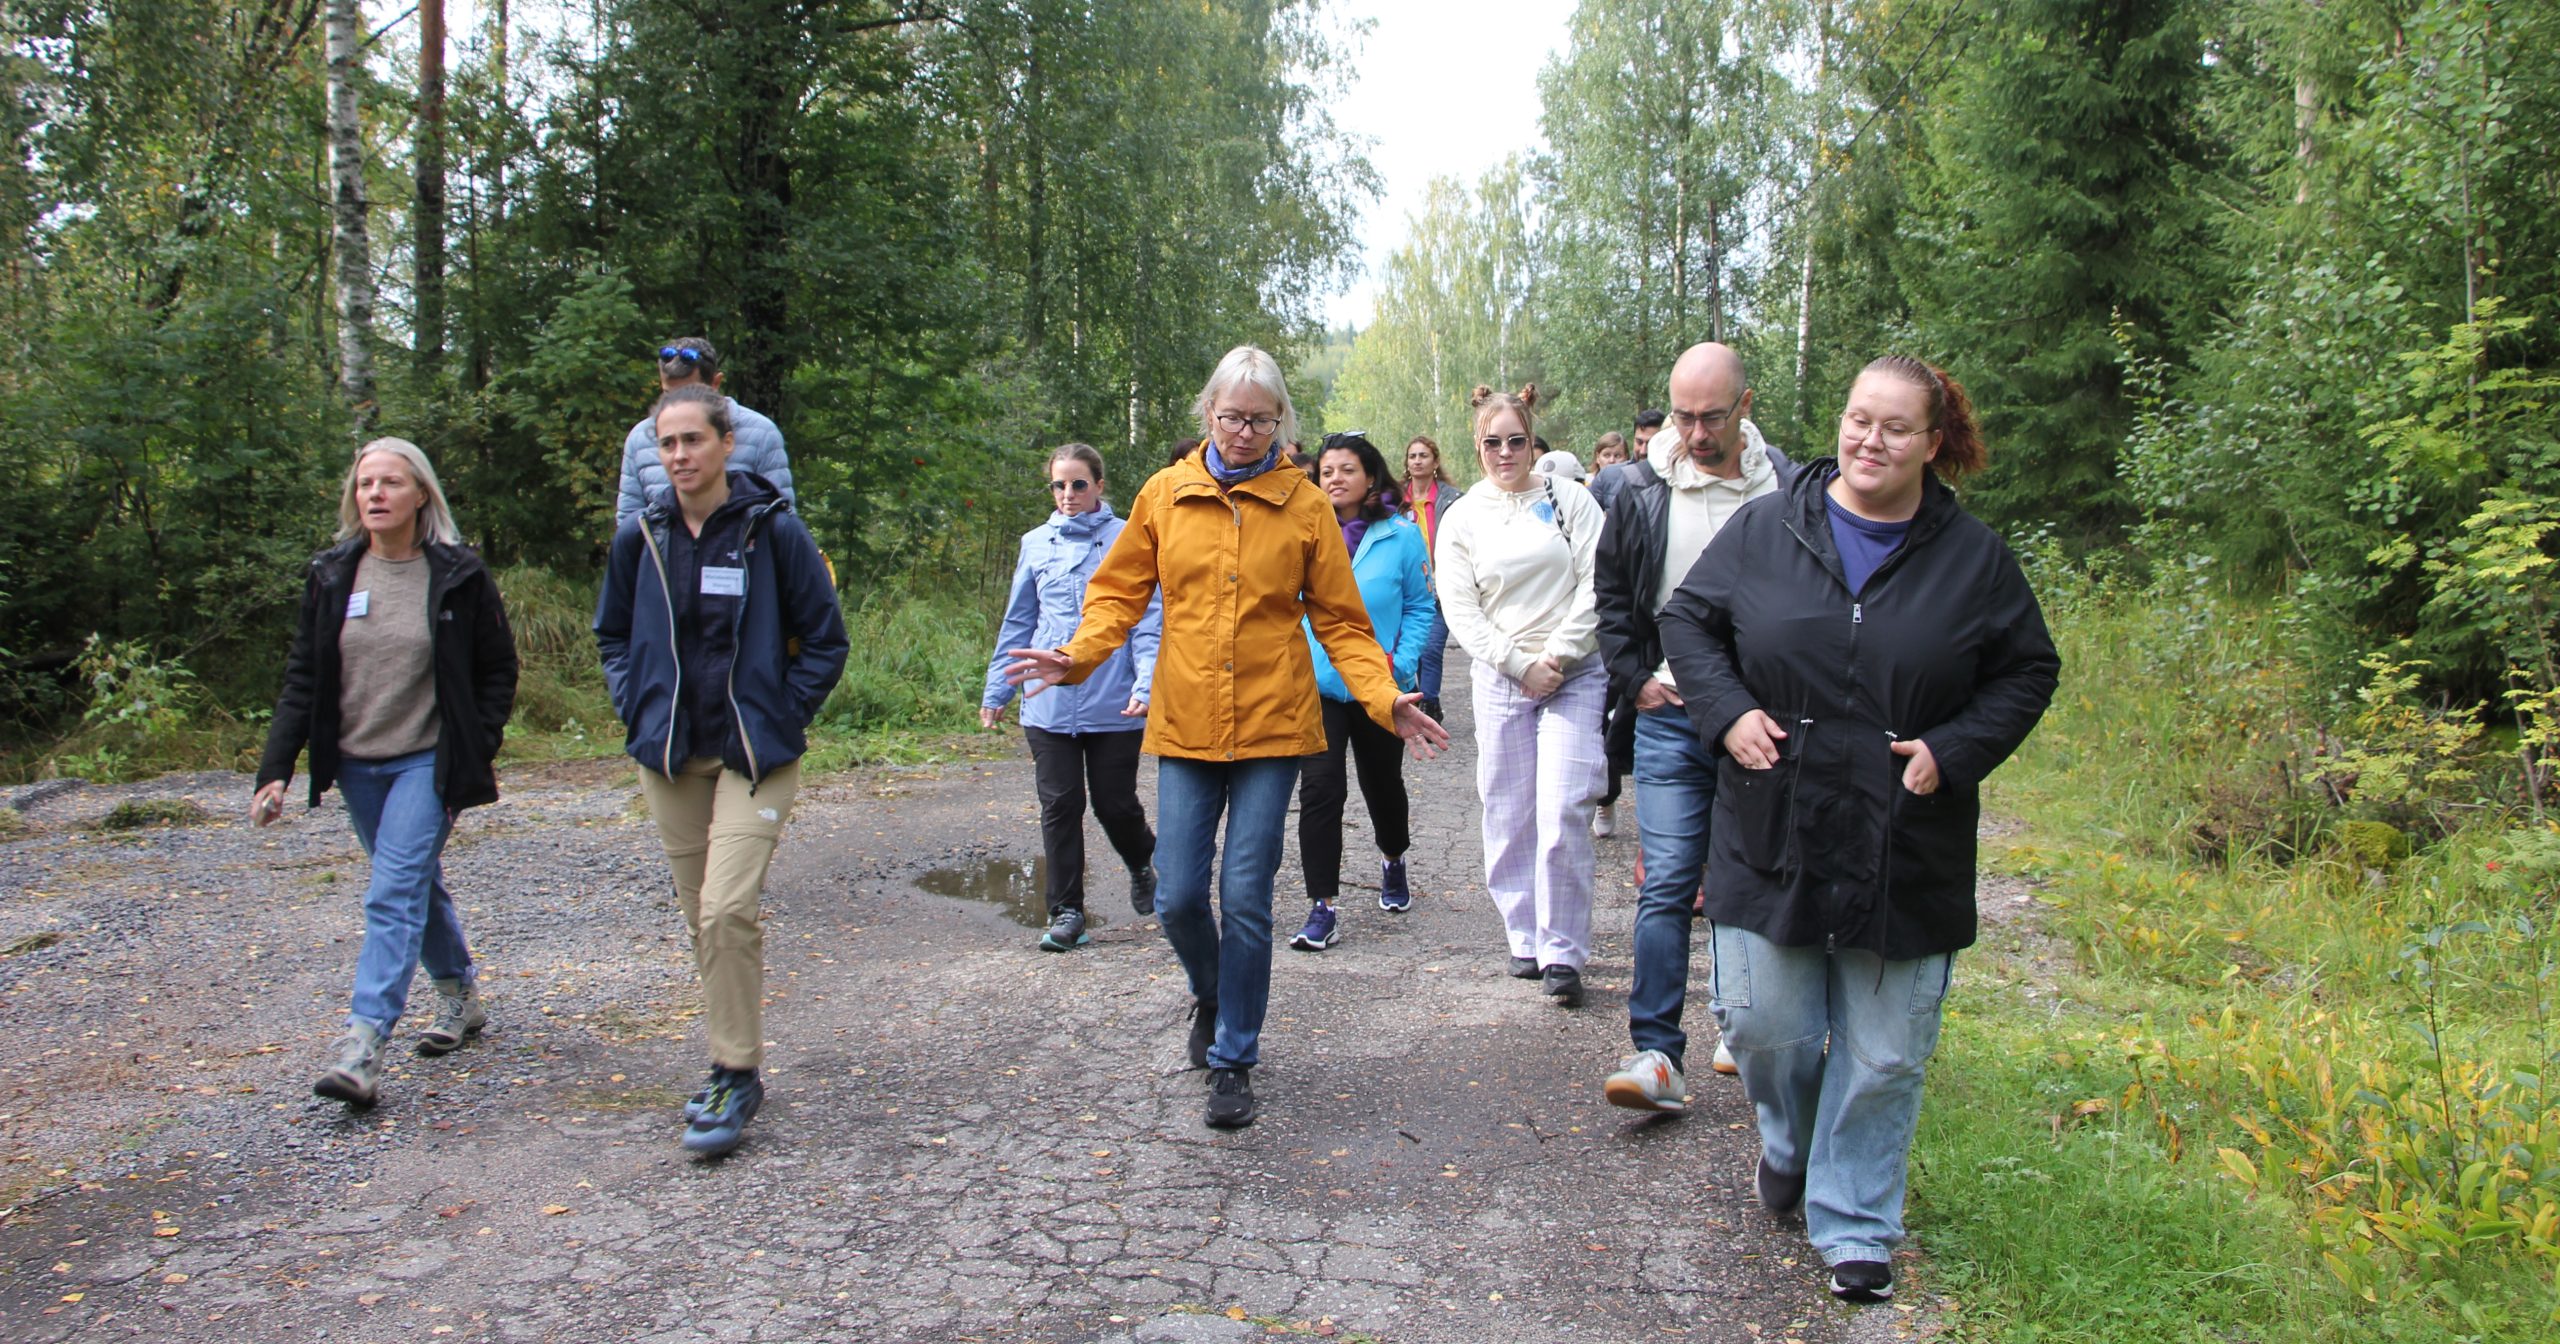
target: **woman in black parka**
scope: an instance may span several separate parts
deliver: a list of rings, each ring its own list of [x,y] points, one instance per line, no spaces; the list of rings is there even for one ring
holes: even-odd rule
[[[1976,940],[1975,840],[1981,781],[2025,740],[2056,691],[2060,664],[2034,596],[2007,545],[1959,505],[1946,480],[1980,469],[1986,459],[1963,388],[1931,364],[1897,355],[1872,362],[1855,381],[1840,421],[1836,463],[1808,463],[1784,492],[1751,501],[1720,532],[1660,615],[1661,638],[1696,729],[1719,757],[1706,901],[1714,937],[1715,1001],[1761,1129],[1758,1196],[1774,1212],[1804,1206],[1809,1237],[1833,1270],[1832,1292],[1852,1302],[1888,1298],[1924,1068],[1935,1046],[1954,953]]]

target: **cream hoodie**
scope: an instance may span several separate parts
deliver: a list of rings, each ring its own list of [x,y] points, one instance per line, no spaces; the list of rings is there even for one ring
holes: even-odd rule
[[[1717,533],[1747,500],[1776,491],[1778,483],[1765,441],[1754,421],[1742,421],[1743,441],[1739,474],[1730,480],[1701,470],[1682,448],[1678,432],[1667,431],[1656,436],[1647,447],[1649,466],[1670,488],[1665,520],[1664,558],[1653,610],[1660,612]],[[1666,660],[1654,675],[1664,686],[1677,688]]]
[[[1451,508],[1442,522],[1434,551],[1438,593],[1451,636],[1474,657],[1494,664],[1516,682],[1538,658],[1553,656],[1568,673],[1595,654],[1597,620],[1593,586],[1596,549],[1606,515],[1585,487],[1577,482],[1532,475],[1530,489],[1509,493],[1490,480],[1479,481]]]

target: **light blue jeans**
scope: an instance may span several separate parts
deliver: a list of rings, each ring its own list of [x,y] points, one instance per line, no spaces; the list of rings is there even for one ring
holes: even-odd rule
[[[1248,1068],[1258,1064],[1258,1039],[1268,1008],[1272,942],[1272,892],[1300,761],[1296,757],[1210,762],[1160,757],[1157,844],[1154,859],[1159,876],[1155,913],[1188,978],[1194,998],[1217,1004],[1216,1037],[1207,1055],[1211,1068]],[[1217,909],[1211,909],[1210,875],[1225,814],[1225,852],[1218,866]]]
[[[1705,873],[1716,781],[1715,767],[1685,710],[1675,706],[1638,714],[1635,725],[1634,760],[1635,802],[1645,873],[1633,926],[1633,974],[1628,996],[1629,1032],[1635,1050],[1661,1050],[1685,1069],[1686,1034],[1681,1026],[1689,977],[1694,898]]]
[[[387,760],[342,759],[337,783],[359,841],[371,858],[370,880],[364,898],[365,929],[352,996],[349,1024],[365,1023],[386,1039],[404,1010],[410,983],[422,962],[431,978],[471,981],[476,975],[457,912],[442,879],[440,854],[452,824],[434,785],[435,754],[433,749]]]
[[[1806,1174],[1805,1214],[1809,1239],[1830,1266],[1852,1261],[1886,1261],[1903,1236],[1908,1155],[1914,1137],[1926,1063],[1936,1047],[1953,966],[1951,953],[1893,962],[1866,951],[1781,946],[1744,929],[1716,924],[1713,928],[1713,995],[1746,1091],[1756,1110],[1764,1160],[1779,1171]]]

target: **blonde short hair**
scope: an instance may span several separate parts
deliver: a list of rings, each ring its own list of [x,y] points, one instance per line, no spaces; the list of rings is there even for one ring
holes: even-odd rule
[[[1195,400],[1194,413],[1199,420],[1204,441],[1212,437],[1214,403],[1220,394],[1239,384],[1255,386],[1271,395],[1277,401],[1279,424],[1272,435],[1273,442],[1284,447],[1296,441],[1300,427],[1280,369],[1273,357],[1257,346],[1236,346],[1223,357]]]
[[[420,540],[455,545],[460,543],[459,531],[435,471],[421,449],[408,440],[386,436],[368,442],[352,456],[342,487],[336,540],[343,542],[364,531],[357,494],[361,462],[370,454],[387,453],[400,457],[422,489],[426,500],[420,512]]]

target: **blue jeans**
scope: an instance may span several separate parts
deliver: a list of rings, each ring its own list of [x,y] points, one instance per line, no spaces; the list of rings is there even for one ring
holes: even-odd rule
[[[1953,954],[1890,962],[1867,951],[1780,946],[1744,929],[1713,925],[1715,999],[1747,1094],[1755,1106],[1764,1160],[1780,1171],[1805,1173],[1807,1235],[1827,1264],[1886,1260],[1902,1238],[1908,1155],[1915,1131],[1926,1064],[1937,1044]]]
[[[1694,897],[1704,876],[1716,782],[1715,766],[1684,709],[1674,706],[1637,714],[1634,729],[1634,778],[1637,786],[1636,813],[1645,872],[1633,928],[1633,974],[1628,1000],[1630,1038],[1636,1051],[1660,1050],[1685,1069],[1686,1035],[1681,1027],[1689,973]]]
[[[1440,698],[1449,629],[1435,595],[1431,630],[1417,662],[1417,692],[1436,701]]]
[[[371,859],[370,881],[364,897],[365,933],[359,955],[350,1011],[350,1024],[364,1023],[386,1038],[402,1014],[412,978],[422,962],[433,980],[473,980],[472,960],[455,907],[442,879],[440,855],[452,824],[434,785],[435,754],[432,749],[388,760],[342,759],[337,783],[356,834]]]
[[[1249,1068],[1258,1063],[1258,1038],[1268,1007],[1272,941],[1272,892],[1300,761],[1293,756],[1216,763],[1163,756],[1159,766],[1156,914],[1187,976],[1195,999],[1216,1003],[1216,1037],[1208,1053],[1211,1068]],[[1217,912],[1211,910],[1210,876],[1222,813],[1226,815],[1226,846],[1219,872]]]

